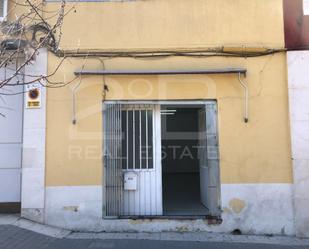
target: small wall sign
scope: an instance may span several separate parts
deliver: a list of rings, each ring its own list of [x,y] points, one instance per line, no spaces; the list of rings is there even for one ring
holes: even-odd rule
[[[33,109],[40,108],[41,106],[41,85],[37,84],[29,84],[31,85],[27,85],[26,90],[26,108]]]

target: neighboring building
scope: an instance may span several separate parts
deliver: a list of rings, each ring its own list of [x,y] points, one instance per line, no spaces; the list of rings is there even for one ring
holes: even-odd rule
[[[37,172],[37,169],[45,167],[45,127],[46,123],[45,118],[45,89],[41,89],[38,97],[34,99],[30,99],[30,90],[35,89],[38,85],[38,83],[26,85],[11,86],[32,79],[31,75],[39,74],[46,75],[47,71],[47,51],[42,49],[36,59],[32,64],[26,65],[22,73],[13,78],[8,85],[0,88],[0,213],[19,213],[21,210],[21,203],[28,198],[27,194],[33,196],[31,189],[24,190],[25,185],[22,186],[22,178],[30,179],[33,176],[33,183],[37,183],[39,188],[44,187],[44,181],[40,184],[37,180],[33,171]],[[17,68],[24,59],[23,55],[12,57],[17,59],[4,67],[2,59],[6,57],[3,54],[3,37],[1,37],[1,58],[0,79],[1,83],[15,74]],[[8,1],[4,0],[0,2],[0,22],[5,21],[7,17],[8,9]],[[35,102],[42,103],[35,109],[28,109],[28,105]],[[1,22],[1,29],[6,28]],[[9,12],[16,18],[15,13]],[[11,7],[13,3],[9,3]]]
[[[147,1],[110,1],[67,3],[68,8],[75,6],[75,11],[65,17],[61,47],[68,58],[52,78],[55,83],[77,79],[65,87],[54,89],[41,89],[40,108],[30,109],[26,102],[24,108],[18,107],[23,116],[23,134],[13,142],[23,146],[21,159],[13,165],[20,169],[22,165],[21,216],[54,226],[87,231],[198,231],[229,232],[239,230],[244,233],[294,235],[307,236],[305,202],[293,193],[302,187],[298,184],[296,160],[292,162],[289,117],[289,84],[295,79],[289,62],[289,80],[287,76],[283,4],[281,0],[153,0]],[[29,70],[39,70],[43,73],[51,73],[62,58],[43,51]],[[292,117],[292,149],[294,159],[303,159],[294,147],[297,137]],[[53,11],[58,5],[54,2],[46,2],[46,11]],[[290,105],[290,112],[306,110],[302,106],[296,110],[292,101]],[[299,151],[305,154],[306,142]],[[0,144],[9,142],[1,137]]]
[[[308,191],[309,185],[309,112],[307,107],[309,103],[309,79],[308,75],[309,55],[309,0],[304,0],[290,1],[284,0],[285,26],[285,37],[286,47],[288,48],[287,57],[289,100],[291,135],[292,162],[294,177],[294,189],[295,221],[296,233],[300,236],[304,236],[309,237],[309,195]]]

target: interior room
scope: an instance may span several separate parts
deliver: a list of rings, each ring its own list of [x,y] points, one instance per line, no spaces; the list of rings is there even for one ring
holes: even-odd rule
[[[207,215],[208,211],[207,207],[203,205],[201,201],[199,159],[199,154],[198,150],[199,142],[199,111],[202,109],[198,107],[170,106],[161,106],[161,121],[162,155],[162,172],[163,194],[163,214],[169,216],[200,216]]]

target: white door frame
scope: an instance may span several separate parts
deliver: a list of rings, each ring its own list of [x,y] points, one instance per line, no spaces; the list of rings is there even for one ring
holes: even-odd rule
[[[199,106],[197,107],[205,106],[210,103],[214,103],[214,100],[157,100],[159,101],[152,100],[109,100],[102,103],[104,104],[125,104],[129,105],[140,104],[144,105],[151,104],[156,106],[154,111],[155,127],[155,132],[156,136],[154,136],[155,152],[155,165],[159,170],[158,174],[160,175],[162,182],[162,172],[161,149],[161,117],[160,113],[162,105],[166,106],[167,105],[174,105],[186,107],[191,106]],[[163,189],[161,181],[160,191],[162,215],[163,215]]]

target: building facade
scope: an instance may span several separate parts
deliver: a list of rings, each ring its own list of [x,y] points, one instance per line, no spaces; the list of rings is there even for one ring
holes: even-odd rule
[[[294,101],[293,94],[302,94],[306,84],[305,80],[296,80],[301,67],[305,75],[305,66],[293,63],[296,52],[286,53],[287,35],[286,7],[293,1],[269,0],[225,0],[215,1],[156,0],[152,1],[121,1],[69,2],[66,7],[75,9],[65,17],[61,47],[63,53],[56,55],[42,50],[36,62],[29,70],[39,70],[47,74],[52,73],[65,54],[66,59],[51,79],[55,82],[72,82],[64,87],[55,89],[43,88],[39,108],[27,108],[27,94],[24,107],[19,107],[23,115],[22,139],[14,141],[21,149],[20,161],[16,164],[21,172],[21,215],[26,218],[50,225],[76,230],[91,231],[196,231],[228,232],[239,231],[251,234],[274,234],[308,236],[306,225],[308,200],[304,191],[308,183],[306,160],[307,142],[298,143],[307,126],[304,120],[307,114],[299,97]],[[59,3],[47,1],[46,10],[51,12],[59,7]],[[302,91],[295,91],[294,82],[301,84]],[[9,142],[3,138],[0,142],[4,149]]]

